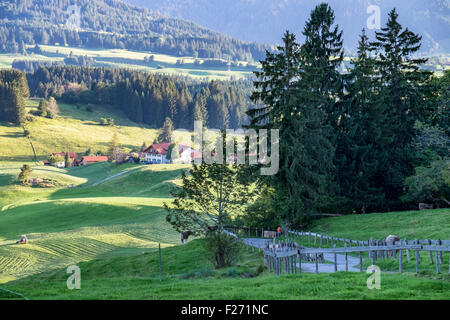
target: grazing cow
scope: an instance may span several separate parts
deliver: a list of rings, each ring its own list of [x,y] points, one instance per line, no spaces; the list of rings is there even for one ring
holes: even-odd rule
[[[188,230],[189,231],[184,231],[180,232],[180,240],[181,244],[183,244],[187,242],[188,238],[194,234],[192,231]]]
[[[388,246],[395,245],[395,243],[401,240],[398,236],[393,235],[389,235],[386,239],[386,243]],[[387,255],[391,257],[393,254],[392,250],[390,250]]]

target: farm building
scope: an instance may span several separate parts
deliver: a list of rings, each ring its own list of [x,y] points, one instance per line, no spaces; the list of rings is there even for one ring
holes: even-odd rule
[[[153,144],[149,147],[143,151],[144,158],[146,163],[159,164],[166,164],[171,162],[167,158],[169,148],[172,143],[161,143],[159,144]],[[190,146],[183,144],[177,144],[179,156],[181,157],[173,162],[183,163],[187,164],[192,162],[192,155],[194,154],[194,150]]]
[[[77,165],[86,165],[99,162],[106,162],[109,160],[107,156],[83,156],[82,159],[77,161]]]
[[[64,168],[65,166],[65,161],[58,161],[54,163],[50,163],[49,161],[44,161],[44,165],[52,165],[59,168]],[[68,152],[69,158],[73,161],[70,165],[70,166],[74,166],[77,165],[77,159],[78,155],[74,152]],[[57,153],[52,153],[52,156],[55,157],[59,157],[63,159],[65,159],[66,153],[64,152],[55,152]]]

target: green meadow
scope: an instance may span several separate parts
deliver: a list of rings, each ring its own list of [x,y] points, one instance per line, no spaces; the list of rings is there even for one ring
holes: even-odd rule
[[[133,51],[124,49],[95,49],[49,45],[41,45],[42,53],[24,56],[19,54],[0,54],[0,68],[11,68],[14,59],[23,60],[62,61],[72,53],[74,56],[87,56],[95,59],[95,66],[100,66],[112,68],[127,68],[142,71],[175,75],[188,76],[199,79],[220,80],[229,80],[231,76],[235,79],[246,78],[252,74],[252,70],[246,68],[247,62],[240,61],[241,67],[233,66],[229,72],[227,67],[215,67],[202,65],[205,59],[197,59],[198,64],[193,63],[197,60],[193,57],[177,57],[158,53]],[[154,61],[150,62],[145,62],[143,57],[154,56]],[[176,63],[183,60],[182,64]]]
[[[96,105],[92,112],[86,111],[86,106],[82,105],[80,109],[70,104],[58,103],[60,111],[56,119],[49,119],[33,115],[33,121],[27,124],[26,128],[30,131],[31,140],[35,148],[39,161],[46,160],[51,153],[70,150],[82,154],[90,147],[92,153],[99,152],[106,152],[114,134],[116,131],[122,149],[126,152],[135,149],[139,149],[144,142],[149,146],[158,135],[158,130],[145,125],[135,123],[129,120],[121,111]],[[0,122],[0,140],[1,144],[0,165],[22,162],[33,162],[34,158],[32,149],[29,140],[24,135],[23,128]],[[190,141],[190,134],[179,130],[174,132],[176,142]],[[28,100],[26,108],[28,112],[36,110],[39,102],[38,100]],[[116,126],[106,126],[100,125],[100,118],[113,118]]]
[[[61,169],[43,166],[41,162],[35,163],[29,141],[23,135],[23,129],[0,123],[0,287],[20,293],[31,299],[450,299],[450,280],[447,272],[437,275],[424,258],[423,271],[416,275],[414,271],[414,261],[405,264],[405,274],[382,273],[382,290],[369,290],[365,284],[369,275],[362,273],[310,274],[273,276],[264,268],[262,253],[244,248],[234,266],[220,270],[214,269],[202,245],[202,239],[193,239],[183,246],[179,246],[179,235],[167,222],[163,203],[171,201],[170,190],[179,183],[182,170],[189,170],[189,165],[147,165],[101,163],[80,167]],[[53,151],[72,151],[82,153],[88,148],[105,151],[114,132],[118,133],[122,148],[127,151],[139,147],[144,140],[149,145],[157,135],[157,130],[131,122],[119,112],[110,112],[108,108],[96,107],[92,113],[72,105],[60,104],[61,113],[54,119],[37,117],[27,126],[40,161],[44,160]],[[379,238],[391,234],[410,239],[415,238],[449,239],[450,213],[447,209],[423,211],[397,212],[366,215],[355,215],[317,220],[312,227],[313,231],[360,240],[370,237]],[[32,164],[31,178],[53,179],[58,185],[54,188],[40,188],[20,185],[16,180],[23,163]],[[66,285],[67,267],[75,264],[80,267],[82,280],[81,290],[69,290]],[[380,262],[383,271],[395,270],[399,266],[392,259]],[[100,126],[99,121],[102,117],[115,119],[116,127]],[[0,290],[0,299],[22,299],[19,296]],[[15,243],[22,234],[26,234],[30,241],[26,246]],[[162,246],[162,274],[159,273],[158,244]],[[37,101],[30,100],[27,107],[28,112],[36,108]],[[183,138],[183,132],[176,132],[177,139]],[[104,180],[119,173],[124,174],[108,180]]]

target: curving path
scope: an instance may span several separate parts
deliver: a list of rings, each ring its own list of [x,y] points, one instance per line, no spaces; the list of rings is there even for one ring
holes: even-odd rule
[[[327,261],[332,262],[332,264],[325,264],[319,263],[318,268],[320,273],[334,273],[334,254],[329,253],[325,253],[323,258]],[[271,241],[271,240],[252,238],[242,239],[247,245],[262,249],[264,248],[266,243]],[[348,272],[360,272],[359,265],[359,258],[352,257],[351,255],[348,255]],[[310,272],[314,273],[316,271],[316,267],[315,263],[302,262],[301,266],[301,270],[305,272]],[[345,255],[341,254],[337,254],[337,267],[338,271],[345,271]]]
[[[93,184],[91,185],[94,187],[98,185],[108,181],[115,178],[131,172],[137,169],[142,168],[140,167],[136,167],[134,168],[128,169],[111,176],[104,179]]]

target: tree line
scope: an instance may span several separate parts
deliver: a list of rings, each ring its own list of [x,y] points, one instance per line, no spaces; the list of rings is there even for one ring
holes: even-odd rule
[[[299,224],[309,221],[312,213],[366,213],[417,208],[417,201],[433,201],[436,206],[449,206],[450,174],[449,105],[448,101],[450,72],[440,79],[420,68],[427,60],[414,56],[421,46],[421,37],[400,25],[395,9],[390,12],[386,26],[376,32],[372,42],[363,29],[360,39],[357,56],[352,62],[352,67],[345,72],[339,72],[344,57],[342,32],[334,23],[334,11],[326,4],[320,4],[312,12],[303,29],[304,43],[298,43],[294,34],[286,32],[281,46],[262,61],[262,70],[256,73],[255,90],[251,97],[254,103],[263,103],[263,106],[249,110],[250,128],[264,128],[279,129],[280,171],[273,177],[255,176],[255,180],[262,185],[262,196],[248,210],[247,223],[252,224],[263,221],[268,224],[282,221]],[[410,191],[417,192],[415,184],[420,178],[409,178],[418,172],[416,168],[428,168],[437,167],[428,174],[430,180],[433,172],[439,176],[434,192],[431,187],[414,196]]]
[[[48,98],[52,96],[68,103],[77,104],[100,104],[118,108],[123,111],[133,121],[150,125],[158,128],[162,126],[168,116],[176,128],[192,129],[195,120],[202,120],[206,126],[212,128],[239,128],[248,123],[248,117],[246,113],[251,103],[246,93],[251,86],[251,82],[245,80],[226,82],[228,81],[199,81],[186,77],[169,76],[157,74],[151,74],[123,69],[94,68],[53,66],[39,68],[36,72],[27,75],[30,91],[33,96]]]

